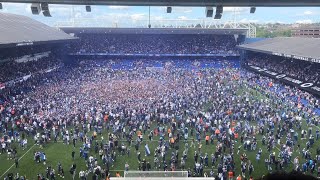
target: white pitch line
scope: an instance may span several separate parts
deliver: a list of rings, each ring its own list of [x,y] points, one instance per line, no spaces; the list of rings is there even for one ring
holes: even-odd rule
[[[279,150],[280,151],[281,151],[280,148],[279,149],[276,145],[275,148]]]
[[[32,148],[37,144],[33,144],[35,145],[31,146],[29,150],[23,154],[24,155],[17,160],[20,161]],[[12,168],[15,164],[16,163],[12,164],[11,168],[10,166],[9,169],[5,172],[3,172],[5,173],[1,175],[0,178],[1,178]]]
[[[275,148],[279,150],[280,151],[281,151],[276,145]],[[293,161],[290,162],[293,163]]]

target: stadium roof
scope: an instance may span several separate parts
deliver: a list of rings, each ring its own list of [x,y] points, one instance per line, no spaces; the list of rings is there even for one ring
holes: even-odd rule
[[[219,5],[228,6],[286,6],[320,6],[320,1],[318,0],[266,0],[268,1],[262,0],[216,0],[218,1],[210,0],[89,0],[91,1],[85,0],[9,0],[5,2],[29,3],[38,3],[45,2],[51,4],[67,4],[90,5],[117,5],[140,6],[192,6],[196,7],[197,6],[201,7],[208,6],[215,6]]]
[[[0,13],[0,35],[1,33],[0,40],[0,46],[10,47],[11,46],[18,46],[38,44],[38,43],[52,41],[63,41],[75,39],[75,38],[58,29],[50,27],[44,24],[25,16],[11,14],[5,13]]]
[[[67,27],[69,28],[60,28],[67,33],[98,33],[119,34],[213,34],[228,35],[232,35],[236,34],[241,35],[246,35],[247,31],[247,29],[214,29],[192,28],[89,28],[85,27],[81,28],[82,27],[71,28]]]
[[[298,38],[276,38],[268,39],[253,43],[241,45],[238,47],[241,49],[257,52],[259,52],[292,58],[304,60],[310,60],[316,62],[320,59],[320,49],[319,51],[320,43],[320,39],[318,38],[300,38],[296,37]]]

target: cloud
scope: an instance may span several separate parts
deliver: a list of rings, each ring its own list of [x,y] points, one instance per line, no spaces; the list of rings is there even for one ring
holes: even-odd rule
[[[224,7],[223,10],[225,12],[250,12],[250,8],[248,7]]]
[[[108,6],[109,9],[116,10],[127,10],[131,7],[127,6]]]
[[[49,5],[49,8],[52,15],[54,17],[60,16],[61,17],[70,16],[72,12],[72,8],[77,12],[81,10],[76,6],[73,7],[69,5],[70,6],[64,5]],[[83,8],[82,11],[85,11],[85,8]]]
[[[135,21],[138,20],[142,20],[146,18],[146,15],[143,13],[136,13],[138,14],[134,14],[130,15],[130,18]]]
[[[13,8],[22,8],[26,6],[27,6],[27,4],[21,3],[3,3],[3,7],[6,8],[6,7]]]
[[[244,18],[238,21],[241,23],[257,23],[260,21],[258,20],[250,19]]]
[[[294,23],[303,24],[309,24],[313,23],[313,21],[309,19],[304,19],[306,20],[298,20]]]
[[[271,19],[266,21],[264,20],[265,21],[260,21],[260,23],[265,24],[277,24],[275,23],[283,24],[287,24],[288,22],[281,21],[279,20]]]
[[[78,13],[80,12],[76,13],[74,17],[77,18],[83,18],[82,13]]]
[[[31,13],[31,11],[30,6],[32,5],[17,3],[3,3],[3,10],[0,12],[11,13],[20,14]]]
[[[189,19],[185,16],[179,16],[178,19],[182,20],[186,20]]]
[[[154,20],[164,20],[164,17],[162,16],[151,16],[151,19]]]
[[[182,12],[184,13],[192,13],[193,10],[191,9],[190,10],[186,10]]]
[[[192,7],[173,7],[173,11],[172,9],[173,12],[182,13],[192,13],[193,11]]]
[[[172,7],[172,13],[184,13],[184,14],[188,13],[192,13],[193,11],[193,7]],[[166,13],[167,7],[160,7],[156,8],[156,10],[162,12]]]
[[[320,13],[316,11],[306,10],[306,11],[297,13],[293,16],[295,17],[300,16],[315,16],[320,14]]]
[[[308,10],[303,13],[305,15],[312,15],[314,13],[312,11]]]

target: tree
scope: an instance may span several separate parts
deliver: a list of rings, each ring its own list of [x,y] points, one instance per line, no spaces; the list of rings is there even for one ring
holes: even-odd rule
[[[257,33],[256,31],[257,37],[267,38],[282,37],[291,37],[291,30],[289,29],[280,29],[280,27],[278,26],[269,26],[265,27],[257,27]]]

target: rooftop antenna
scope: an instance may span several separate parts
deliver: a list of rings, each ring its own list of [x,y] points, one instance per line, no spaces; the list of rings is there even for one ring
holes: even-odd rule
[[[235,6],[234,10],[233,19],[233,23],[234,23],[238,22],[236,21],[237,17],[236,12],[237,12],[237,8]]]
[[[149,7],[149,21],[148,28],[151,28],[150,15],[150,5]]]
[[[75,27],[75,18],[74,9],[74,5],[72,5],[72,27]]]

